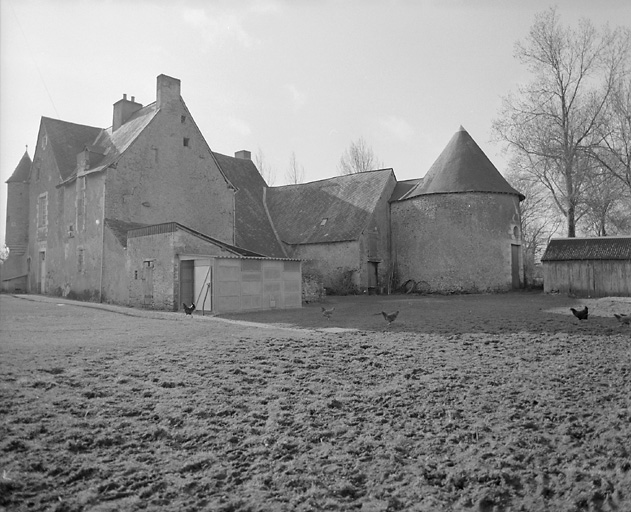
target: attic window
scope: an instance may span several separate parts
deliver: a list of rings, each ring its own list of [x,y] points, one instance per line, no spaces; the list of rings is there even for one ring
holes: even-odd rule
[[[183,146],[185,147],[189,147],[189,138],[185,138],[187,137],[183,138]]]
[[[181,123],[184,124],[186,120],[186,116],[184,115],[182,115],[181,118]]]
[[[320,224],[320,226],[322,226],[326,225],[326,224],[328,220],[328,218],[323,218]]]

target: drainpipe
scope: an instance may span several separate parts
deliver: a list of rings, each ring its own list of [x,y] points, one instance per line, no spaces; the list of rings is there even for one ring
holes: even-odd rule
[[[101,227],[102,231],[101,264],[100,272],[99,289],[99,303],[102,303],[102,290],[103,284],[104,262],[105,240],[105,195],[107,176],[106,172],[103,181],[102,207]]]

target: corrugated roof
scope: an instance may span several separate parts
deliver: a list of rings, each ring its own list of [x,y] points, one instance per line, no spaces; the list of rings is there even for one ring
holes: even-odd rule
[[[170,222],[144,226],[128,230],[127,233],[127,238],[133,238],[158,234],[175,232],[177,230],[181,230],[186,231],[199,238],[223,248],[237,255],[255,257],[263,257],[264,255],[226,243],[185,226],[177,222]]]
[[[568,238],[552,239],[548,245],[541,261],[596,260],[631,260],[631,236],[618,236],[616,237],[572,238]]]
[[[112,232],[123,247],[127,247],[127,233],[128,231],[146,226],[145,224],[130,222],[121,221],[116,219],[105,218],[105,224]]]
[[[42,117],[41,123],[48,138],[48,143],[52,149],[60,174],[61,180],[64,181],[70,177],[75,171],[77,162],[77,155],[88,145],[92,145],[101,132],[101,128],[77,124],[45,117]]]
[[[28,151],[26,151],[17,166],[10,178],[5,183],[18,182],[24,183],[28,182],[30,174],[32,163],[30,156],[28,155]]]
[[[518,195],[521,201],[526,197],[508,184],[508,183],[464,128],[460,127],[431,167],[422,182],[400,199],[405,200],[422,195],[451,193],[480,192],[501,193]]]
[[[235,197],[235,242],[238,246],[267,256],[282,257],[287,257],[275,233],[264,204],[264,189],[268,186],[251,160],[232,157],[213,152],[214,156],[222,171],[228,179],[237,189]]]
[[[267,205],[275,227],[282,241],[288,244],[302,244],[345,241],[358,239],[365,227],[387,185],[394,175],[392,169],[385,169],[335,177],[310,183],[269,188],[267,192]]]

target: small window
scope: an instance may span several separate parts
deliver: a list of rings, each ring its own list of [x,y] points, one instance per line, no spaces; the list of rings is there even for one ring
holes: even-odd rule
[[[326,224],[328,220],[328,218],[324,218],[324,220],[323,218],[320,224],[320,226],[322,226],[326,225]]]
[[[83,248],[79,248],[77,254],[77,269],[79,273],[83,273],[85,269],[84,254],[84,250]]]
[[[184,115],[182,115],[181,118],[181,123],[184,124],[186,120],[186,116]]]
[[[185,147],[189,147],[189,138],[183,138],[183,146]]]
[[[138,278],[138,270],[135,270],[134,273],[134,279],[137,280]]]
[[[38,212],[37,218],[38,222],[38,227],[46,227],[48,222],[47,210],[48,202],[47,193],[43,193],[38,198],[38,206],[37,204]]]

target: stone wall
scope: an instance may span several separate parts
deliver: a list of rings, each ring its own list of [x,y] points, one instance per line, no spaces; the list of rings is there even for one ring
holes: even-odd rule
[[[512,289],[511,258],[512,245],[521,245],[519,202],[517,196],[505,194],[471,193],[455,194],[437,194],[421,196],[392,204],[392,226],[396,277],[399,286],[410,280],[423,283],[427,291],[446,293],[500,291]],[[520,256],[519,264],[521,279],[523,283],[522,261]]]

